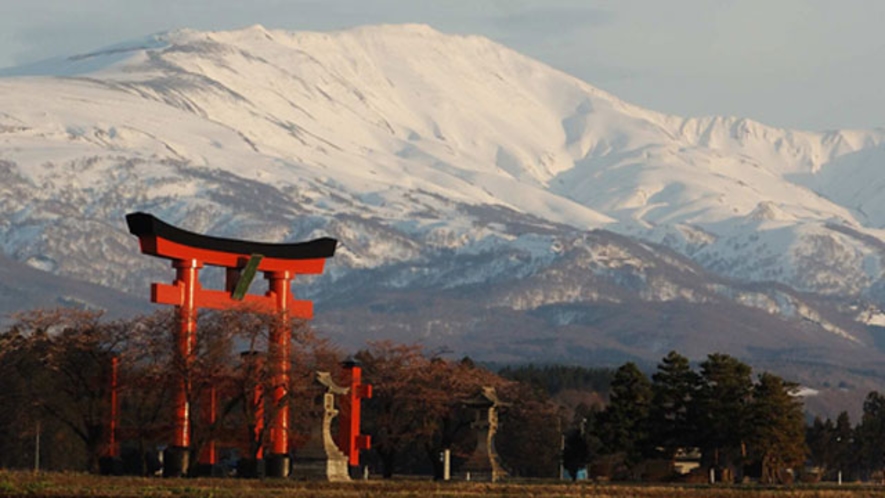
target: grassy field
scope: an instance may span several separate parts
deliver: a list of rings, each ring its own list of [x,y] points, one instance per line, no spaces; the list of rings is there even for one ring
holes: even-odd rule
[[[261,480],[217,479],[172,479],[117,477],[107,477],[68,473],[40,473],[0,471],[0,496],[59,497],[241,497],[297,497],[340,498],[413,497],[417,498],[446,497],[538,497],[663,498],[668,497],[815,498],[885,497],[885,487],[851,485],[841,486],[807,486],[785,487],[736,486],[625,485],[581,483],[575,484],[545,481],[532,482],[478,483],[439,483],[423,480],[361,481],[334,484],[273,479]]]

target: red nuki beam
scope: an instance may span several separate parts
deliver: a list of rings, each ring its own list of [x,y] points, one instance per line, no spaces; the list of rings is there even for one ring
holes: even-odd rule
[[[359,450],[368,450],[371,446],[370,436],[360,434],[361,409],[361,399],[370,399],[372,395],[372,384],[362,384],[361,377],[361,367],[354,362],[344,362],[344,367],[349,376],[349,393],[343,398],[339,412],[339,419],[338,446],[348,457],[349,466],[359,466]]]
[[[271,333],[269,350],[272,372],[272,419],[269,424],[269,449],[272,454],[288,454],[289,415],[288,397],[290,342],[289,317],[308,319],[313,315],[312,302],[294,300],[291,294],[291,282],[297,274],[322,274],[326,258],[333,256],[337,243],[334,239],[324,238],[302,243],[286,244],[269,244],[206,236],[179,229],[145,213],[131,213],[126,217],[130,232],[138,237],[142,253],[172,260],[177,279],[171,284],[152,284],[151,301],[177,306],[179,322],[176,338],[176,358],[180,369],[178,382],[174,394],[173,446],[183,448],[190,447],[190,369],[196,349],[196,321],[198,308],[229,309],[245,305],[278,315],[280,320]],[[242,301],[234,299],[232,292],[240,273],[252,256],[257,254],[262,256],[256,271],[262,271],[269,282],[269,290],[263,295],[245,295]],[[226,290],[209,290],[200,287],[198,272],[204,265],[226,267]]]

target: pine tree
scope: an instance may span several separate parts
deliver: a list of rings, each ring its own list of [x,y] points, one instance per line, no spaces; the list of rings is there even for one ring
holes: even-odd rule
[[[698,392],[699,430],[703,460],[708,464],[722,469],[733,468],[740,463],[746,454],[745,445],[749,434],[748,411],[752,386],[751,367],[728,355],[716,353],[710,355],[701,365],[701,386]]]
[[[845,474],[851,473],[855,466],[856,456],[854,451],[855,441],[854,429],[851,424],[847,411],[842,411],[837,418],[834,431],[834,440],[835,452],[833,466],[836,471]]]
[[[688,359],[672,350],[660,363],[656,372],[652,377],[652,387],[653,401],[651,406],[649,426],[651,441],[654,446],[662,449],[664,458],[672,458],[678,449],[696,445],[697,427],[695,401],[696,401],[700,378],[691,368]]]
[[[864,402],[861,422],[856,429],[856,450],[860,468],[867,478],[873,471],[882,469],[885,462],[882,448],[885,447],[885,396],[875,391],[871,391]]]
[[[838,415],[835,423],[829,419],[822,421],[819,417],[815,417],[813,423],[807,430],[806,440],[812,462],[821,468],[824,478],[835,480],[840,472],[846,478],[852,473],[858,460],[857,455],[854,433],[848,413],[844,411]]]
[[[828,418],[825,422],[817,415],[806,431],[806,443],[808,447],[810,458],[812,463],[820,468],[823,475],[825,475],[836,466],[837,453],[838,449],[836,438],[836,429],[834,423]]]
[[[639,369],[637,365],[631,362],[623,365],[616,372],[611,385],[611,398],[609,404],[603,413],[600,434],[605,452],[611,454],[624,452],[627,465],[636,463],[647,453],[648,435],[648,420],[652,394],[650,381]]]
[[[762,373],[759,378],[758,383],[753,386],[753,397],[749,410],[749,421],[751,429],[748,439],[754,455],[762,465],[762,483],[780,482],[781,471],[803,463],[807,451],[804,439],[804,423],[802,402],[791,394],[797,388],[797,384],[785,381],[778,376],[768,373]]]
[[[580,428],[568,430],[563,436],[563,443],[562,458],[563,466],[569,473],[573,481],[577,480],[578,471],[586,465],[590,457],[590,450],[586,440]]]

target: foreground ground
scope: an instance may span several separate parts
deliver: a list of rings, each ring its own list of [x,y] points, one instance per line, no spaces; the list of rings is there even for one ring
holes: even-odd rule
[[[469,497],[486,496],[509,497],[535,497],[668,498],[673,497],[810,498],[885,497],[885,486],[846,485],[841,487],[825,485],[788,487],[725,486],[629,485],[581,483],[575,484],[551,481],[494,483],[438,483],[422,480],[360,481],[345,483],[318,483],[283,480],[191,479],[157,479],[118,477],[105,477],[77,474],[12,472],[0,470],[0,496],[59,497],[171,497],[186,496],[219,498],[244,496],[253,497],[373,498],[378,497]]]

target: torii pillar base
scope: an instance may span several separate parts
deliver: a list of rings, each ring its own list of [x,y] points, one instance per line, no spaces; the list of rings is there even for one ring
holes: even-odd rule
[[[291,470],[291,458],[287,455],[268,455],[264,463],[266,477],[279,478],[284,478],[289,477]]]
[[[170,446],[165,449],[163,453],[163,477],[182,477],[186,476],[189,464],[190,449],[185,447],[178,447]]]

